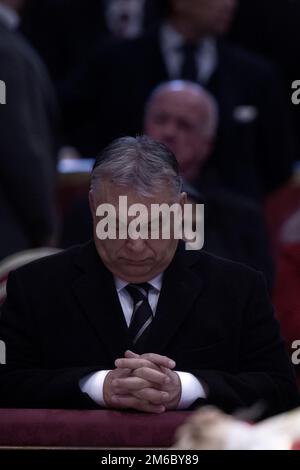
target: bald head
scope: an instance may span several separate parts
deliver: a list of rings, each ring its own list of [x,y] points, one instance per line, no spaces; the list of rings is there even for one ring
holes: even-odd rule
[[[215,99],[199,85],[191,82],[181,81],[173,81],[161,85],[155,89],[150,97],[145,110],[145,133],[151,137],[169,146],[176,156],[182,173],[185,178],[191,181],[199,176],[201,168],[209,156],[211,152],[216,132],[218,119],[218,111]]]

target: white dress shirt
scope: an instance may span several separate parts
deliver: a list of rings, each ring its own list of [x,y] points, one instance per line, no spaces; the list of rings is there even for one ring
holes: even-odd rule
[[[185,42],[184,38],[170,23],[164,23],[160,30],[160,40],[163,57],[167,68],[170,79],[176,79],[180,78],[180,73],[184,58],[183,53],[181,49]],[[198,72],[198,81],[203,85],[207,83],[216,69],[218,61],[218,57],[216,43],[213,38],[205,38],[199,42],[199,44],[196,55],[196,64]]]
[[[0,21],[9,29],[14,30],[18,28],[20,22],[20,18],[16,11],[10,7],[1,3],[0,4]]]
[[[181,398],[177,409],[187,409],[197,398],[207,398],[203,387],[198,379],[193,375],[189,373],[176,371],[181,381]],[[92,400],[96,402],[100,406],[105,407],[105,404],[103,396],[103,387],[106,376],[110,371],[102,370],[103,371],[94,372],[85,377],[80,380],[79,384],[81,391],[88,394]],[[134,305],[131,297],[125,287],[129,284],[121,279],[115,277],[115,285],[126,322],[128,327],[130,324]],[[160,274],[148,282],[152,287],[149,291],[148,300],[154,316],[155,314],[161,289],[163,274]]]

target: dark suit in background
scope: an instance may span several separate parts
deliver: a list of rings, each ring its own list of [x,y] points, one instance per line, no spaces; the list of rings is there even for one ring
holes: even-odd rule
[[[67,77],[75,66],[87,57],[97,42],[103,38],[108,34],[103,13],[102,0],[90,0],[87,2],[84,0],[32,0],[26,4],[22,17],[22,30],[28,39],[41,56],[48,68],[51,77],[56,84]]]
[[[288,119],[286,111],[287,106],[276,68],[256,56],[227,44],[222,41],[217,41],[217,67],[206,86],[216,98],[220,109],[220,123],[215,153],[209,162],[209,167],[215,168],[224,186],[258,200],[285,182],[291,176],[291,164],[294,158]],[[69,126],[70,139],[87,155],[92,155],[116,136],[141,132],[145,102],[156,85],[175,77],[170,77],[162,55],[159,32],[156,30],[135,40],[119,42],[112,42],[99,50],[93,61],[80,70],[69,89],[63,90],[65,119]]]
[[[261,275],[240,265],[216,258],[203,252],[187,252],[180,247],[165,273],[156,312],[144,349],[175,359],[177,370],[190,372],[207,384],[209,395],[205,403],[211,403],[230,411],[264,401],[266,415],[286,410],[298,404],[298,397],[290,362],[285,351]],[[0,367],[0,407],[62,408],[94,408],[98,406],[79,389],[79,379],[94,371],[114,368],[114,361],[130,347],[128,330],[111,274],[104,266],[92,242],[26,266],[11,274],[8,283],[8,297],[3,307],[0,322],[0,339],[6,343],[7,365]]]
[[[23,9],[22,20],[22,30],[28,39],[41,56],[48,67],[51,76],[55,82],[67,78],[74,67],[85,61],[99,41],[105,40],[111,36],[105,16],[105,7],[109,4],[110,0],[59,0],[30,0]],[[161,14],[159,0],[145,0],[144,11],[144,28],[147,29],[157,22]]]
[[[45,68],[35,53],[17,32],[9,29],[0,22],[0,79],[5,81],[7,93],[6,104],[0,106],[0,222],[1,226],[0,235],[0,259],[21,250],[27,249],[45,244],[53,233],[55,217],[54,210],[54,199],[58,127],[58,113],[56,99]]]

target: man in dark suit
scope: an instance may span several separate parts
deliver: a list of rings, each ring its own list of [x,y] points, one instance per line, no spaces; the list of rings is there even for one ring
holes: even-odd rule
[[[19,251],[46,244],[53,234],[55,217],[54,204],[55,176],[57,141],[57,105],[53,90],[45,68],[35,53],[16,31],[19,19],[16,8],[21,6],[22,1],[0,0],[0,79],[4,81],[6,86],[6,104],[0,105],[0,222],[1,226],[0,237],[0,259]]]
[[[166,410],[191,408],[206,403],[214,404],[229,412],[261,402],[264,406],[264,415],[274,414],[298,405],[298,396],[289,359],[286,354],[261,275],[241,265],[214,257],[204,252],[187,251],[174,235],[153,237],[146,219],[141,218],[133,230],[133,211],[152,210],[154,204],[176,205],[175,213],[186,204],[186,194],[181,192],[181,182],[175,157],[165,146],[145,137],[119,139],[106,148],[97,160],[92,173],[90,199],[95,231],[94,241],[31,264],[11,273],[8,283],[8,294],[0,318],[0,338],[6,345],[7,364],[0,367],[0,403],[1,407],[115,408],[160,413]],[[122,211],[120,196],[127,197],[128,211]],[[177,226],[172,222],[169,228]]]
[[[125,134],[133,135],[141,131],[144,105],[154,87],[167,80],[182,78],[197,81],[207,88],[216,97],[220,110],[220,118],[216,149],[209,165],[216,170],[224,185],[243,194],[259,200],[288,180],[291,174],[293,157],[289,125],[286,110],[287,106],[277,71],[273,66],[256,56],[227,44],[218,38],[227,30],[234,11],[236,0],[171,0],[166,20],[158,28],[135,40],[111,43],[100,49],[93,62],[86,65],[86,71],[90,78],[85,82],[82,74],[78,73],[78,82],[73,84],[73,91],[65,103],[66,118],[72,128],[73,142],[87,155],[93,155],[113,138]]]
[[[299,29],[300,13],[300,2],[293,0],[278,0],[275,2],[271,0],[265,0],[262,2],[259,0],[253,0],[250,2],[246,0],[240,0],[240,4],[228,38],[232,42],[244,48],[261,55],[272,61],[280,67],[283,72],[286,93],[290,104],[291,112],[293,119],[293,127],[294,139],[297,145],[296,152],[296,159],[300,160],[300,142],[299,135],[300,117],[299,106],[294,106],[290,99],[291,91],[291,85],[298,75],[299,68],[297,59],[300,53]]]
[[[280,323],[282,329],[282,333],[290,350],[297,358],[297,362],[293,362],[296,367],[296,371],[298,378],[300,374],[299,359],[299,354],[295,349],[299,347],[300,329],[300,316],[299,318],[300,304],[299,286],[300,284],[300,203],[299,208],[288,218],[281,229],[277,275],[273,293],[273,300],[275,307],[276,315]]]

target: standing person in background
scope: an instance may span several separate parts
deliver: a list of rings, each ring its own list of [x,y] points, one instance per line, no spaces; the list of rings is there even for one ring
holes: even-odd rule
[[[91,62],[83,64],[77,82],[73,81],[73,89],[64,95],[65,118],[68,123],[72,143],[80,148],[83,154],[92,155],[117,136],[127,134],[134,135],[142,131],[143,110],[148,97],[157,85],[171,79],[188,79],[199,83],[211,92],[216,99],[220,110],[220,117],[215,149],[209,165],[215,170],[225,186],[261,202],[266,195],[286,182],[291,177],[294,155],[284,93],[276,68],[259,57],[226,43],[221,37],[228,29],[234,14],[237,0],[170,0],[166,2],[167,10],[165,18],[158,27],[139,38],[128,41],[112,41],[101,47]]]
[[[185,81],[172,81],[161,85],[155,89],[149,99],[145,108],[144,125],[144,132],[152,138],[168,146],[175,154],[179,164],[180,173],[184,179],[184,189],[191,201],[205,203],[205,249],[213,254],[236,261],[244,263],[264,273],[270,290],[273,284],[274,269],[269,240],[261,208],[252,201],[223,189],[203,184],[202,175],[213,151],[218,123],[218,109],[215,99],[202,87],[196,83]],[[70,205],[64,219],[61,243],[64,248],[87,241],[92,237],[92,221],[87,196],[81,196]]]
[[[1,226],[0,237],[0,259],[19,251],[47,244],[54,231],[55,223],[55,185],[57,140],[57,124],[58,112],[54,92],[46,70],[36,54],[16,30],[20,22],[18,12],[24,2],[23,0],[0,0],[0,77],[6,84],[6,104],[0,106],[0,222]]]
[[[300,2],[297,0],[250,0],[240,0],[235,19],[229,33],[228,38],[231,42],[252,52],[254,52],[272,61],[279,66],[282,71],[285,84],[286,94],[293,119],[293,131],[296,148],[296,159],[300,161],[300,139],[299,135],[300,119],[300,107],[293,104],[290,98],[291,94],[291,86],[293,82],[299,78],[299,68],[300,42],[299,33],[300,11]]]

